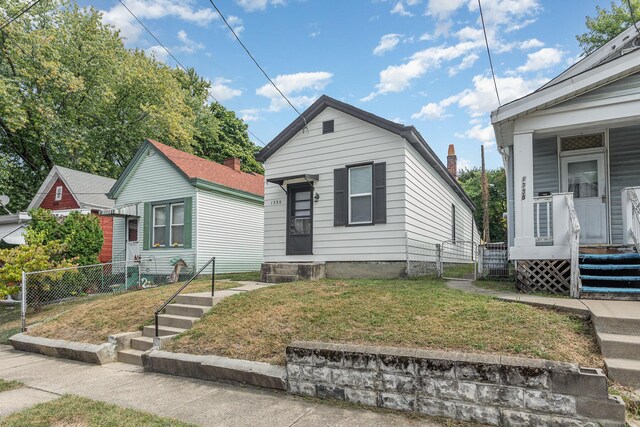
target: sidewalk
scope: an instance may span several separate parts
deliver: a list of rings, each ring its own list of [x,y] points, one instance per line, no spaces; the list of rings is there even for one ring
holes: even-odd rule
[[[338,406],[291,396],[284,393],[215,382],[209,382],[152,373],[145,373],[137,366],[115,363],[100,366],[16,351],[11,346],[0,346],[0,378],[23,382],[26,388],[0,393],[0,417],[7,415],[10,411],[21,410],[31,405],[52,399],[66,393],[81,396],[205,426],[318,426],[445,426],[446,422],[378,411]]]

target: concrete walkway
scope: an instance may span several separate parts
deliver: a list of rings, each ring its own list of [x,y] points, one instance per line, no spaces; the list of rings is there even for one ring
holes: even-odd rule
[[[448,424],[433,419],[419,418],[379,411],[337,406],[322,402],[294,397],[284,393],[215,382],[209,382],[158,374],[144,373],[140,367],[121,363],[114,363],[100,366],[16,351],[9,346],[0,346],[0,378],[19,381],[27,385],[21,389],[0,393],[0,417],[35,404],[56,398],[63,394],[68,393],[169,417],[204,426],[253,426],[258,425],[283,426],[443,426]]]

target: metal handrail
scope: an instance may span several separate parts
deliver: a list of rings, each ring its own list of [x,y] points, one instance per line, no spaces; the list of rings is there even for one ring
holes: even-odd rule
[[[155,326],[155,337],[158,337],[159,331],[158,317],[160,312],[166,308],[184,289],[210,265],[212,265],[212,269],[211,296],[214,297],[215,289],[215,257],[213,257],[202,267],[186,282],[167,300],[156,310],[154,314]]]
[[[570,291],[570,295],[573,297],[579,297],[580,282],[579,261],[579,241],[581,229],[575,208],[572,194],[567,194],[566,201],[568,206],[570,230],[571,234],[570,247],[571,262]]]
[[[634,242],[637,252],[640,253],[640,201],[634,189],[630,189],[627,193],[632,206],[632,223],[630,227],[629,232]]]

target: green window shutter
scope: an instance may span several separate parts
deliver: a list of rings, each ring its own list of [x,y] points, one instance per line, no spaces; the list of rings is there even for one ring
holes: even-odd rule
[[[185,198],[184,205],[184,248],[191,249],[192,247],[192,199],[190,196],[189,198]]]
[[[144,209],[143,232],[143,250],[149,250],[151,246],[151,228],[152,214],[151,203],[146,202],[148,203],[144,203]]]

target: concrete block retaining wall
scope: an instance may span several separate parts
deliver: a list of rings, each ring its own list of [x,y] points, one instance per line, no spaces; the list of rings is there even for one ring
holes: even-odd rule
[[[495,425],[518,426],[529,425],[576,426],[624,426],[624,404],[619,398],[609,397],[607,389],[607,379],[601,370],[581,368],[574,364],[500,356],[331,344],[308,342],[296,342],[287,347],[287,360],[288,392],[297,395],[336,399],[361,404]]]

